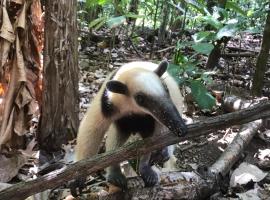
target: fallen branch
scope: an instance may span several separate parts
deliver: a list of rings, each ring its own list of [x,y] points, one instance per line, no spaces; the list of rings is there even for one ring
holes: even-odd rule
[[[206,167],[205,171],[202,171],[202,175],[194,172],[175,172],[163,173],[161,176],[161,185],[150,188],[142,188],[134,187],[123,193],[105,194],[99,195],[98,198],[94,198],[92,199],[107,200],[111,200],[124,199],[122,200],[135,199],[145,200],[152,199],[180,199],[178,198],[192,200],[209,198],[210,195],[218,191],[223,178],[228,172],[238,159],[242,152],[250,142],[253,137],[257,132],[262,125],[261,120],[258,120],[244,125],[232,142],[226,149],[215,163],[208,169]],[[133,178],[129,179],[130,183]]]
[[[257,120],[243,125],[239,132],[232,142],[228,146],[218,159],[209,169],[203,167],[200,171],[201,175],[193,172],[176,172],[164,173],[161,177],[161,185],[150,188],[140,188],[136,187],[130,188],[127,192],[123,193],[106,194],[100,195],[97,199],[101,200],[104,199],[108,200],[127,199],[139,199],[143,200],[152,199],[180,199],[178,198],[192,200],[209,198],[210,195],[218,191],[219,187],[223,187],[221,182],[224,176],[228,173],[231,168],[238,160],[241,154],[261,127],[262,125],[262,120]],[[242,100],[239,98],[233,98],[229,97],[224,100],[227,107],[231,107],[230,111],[249,107],[251,102]],[[242,102],[241,106],[236,108],[233,102],[238,103],[240,99]],[[129,180],[131,182],[133,178]]]
[[[232,57],[256,57],[257,55],[257,54],[250,52],[246,52],[242,53],[227,53],[221,54],[221,57],[225,58]]]
[[[166,146],[177,143],[177,142],[207,134],[215,130],[220,129],[234,125],[241,124],[256,120],[258,119],[270,117],[270,102],[264,102],[249,108],[233,113],[225,114],[192,124],[187,126],[189,133],[187,137],[181,138],[175,136],[165,131],[163,135],[149,138],[145,140],[141,140],[131,144],[128,144],[116,150],[104,154],[96,155],[95,157],[83,160],[79,162],[72,164],[65,169],[58,170],[33,180],[19,183],[11,187],[1,191],[0,194],[1,199],[6,200],[20,200],[39,192],[65,184],[66,182],[81,176],[86,176],[98,170],[100,170],[110,165],[124,161]]]
[[[234,51],[239,51],[246,52],[246,51],[255,53],[256,54],[260,53],[258,52],[260,51],[249,49],[245,49],[237,47],[230,46],[226,46],[226,48],[227,48]]]
[[[262,125],[262,121],[260,120],[255,120],[257,121],[250,122],[244,125],[243,126],[238,134],[232,142],[226,149],[226,151],[222,153],[218,160],[210,167],[209,171],[215,175],[220,174],[224,176],[228,173],[232,166],[239,158],[240,154],[243,150],[249,143],[253,137],[257,132]]]

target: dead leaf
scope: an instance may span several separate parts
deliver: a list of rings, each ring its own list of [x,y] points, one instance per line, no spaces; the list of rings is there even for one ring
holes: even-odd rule
[[[24,0],[11,0],[11,2],[13,2],[17,4],[23,4],[24,2]]]
[[[20,150],[20,152],[24,155],[28,157],[32,157],[34,153],[35,155],[36,151],[33,150],[37,143],[38,142],[34,139],[31,140],[31,141],[27,146],[25,150]]]
[[[2,183],[0,183],[0,191],[12,186],[12,184]]]
[[[27,162],[27,158],[24,155],[20,154],[14,154],[9,157],[4,156],[6,155],[0,154],[0,182],[7,182],[9,181],[18,174],[19,169]]]
[[[25,29],[26,25],[26,3],[24,3],[23,7],[19,16],[18,19],[17,27],[19,27],[23,29]]]
[[[109,188],[108,193],[111,194],[116,193],[122,191],[122,189],[121,188],[116,186],[109,183],[108,182]]]
[[[246,192],[242,193],[236,193],[239,198],[239,199],[244,200],[261,200],[261,198],[260,198],[258,193],[258,189],[252,189],[254,190],[250,190]]]
[[[256,166],[245,162],[244,162],[240,164],[240,165],[232,174],[230,181],[230,185],[231,187],[235,187],[238,185],[244,185],[251,181],[255,182],[259,182],[265,178],[267,174],[268,173],[265,173]]]
[[[15,40],[15,36],[12,24],[9,18],[8,11],[7,13],[6,7],[3,7],[3,22],[0,32],[0,37],[2,37],[3,38],[11,43],[13,43]]]
[[[0,135],[0,145],[3,144],[7,143],[12,137],[12,125],[14,113],[14,109],[13,108],[10,114],[9,119],[10,120],[8,120],[6,125],[3,133],[1,134]],[[3,122],[2,125],[3,127]]]
[[[17,33],[16,40],[16,50],[17,64],[16,66],[18,73],[16,74],[16,78],[18,82],[26,82],[26,74],[24,60],[23,55],[21,50],[21,46],[18,34]]]
[[[67,195],[69,196],[66,196],[64,200],[75,200],[77,198],[75,198],[71,195]]]

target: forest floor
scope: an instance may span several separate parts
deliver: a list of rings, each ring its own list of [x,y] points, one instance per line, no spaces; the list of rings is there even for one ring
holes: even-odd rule
[[[149,36],[148,34],[138,38],[138,42],[135,47],[131,42],[126,40],[118,41],[112,49],[104,40],[94,41],[89,37],[87,43],[81,50],[79,58],[81,73],[80,82],[81,118],[95,95],[105,78],[112,70],[117,68],[127,62],[138,60],[148,60],[159,61],[165,58],[173,58],[173,45],[177,39],[173,39],[166,45],[161,46],[153,45],[147,40]],[[222,51],[222,56],[218,66],[214,69],[213,82],[208,90],[218,91],[222,91],[224,96],[236,96],[243,100],[250,99],[249,91],[250,91],[253,73],[257,55],[260,49],[261,37],[260,35],[244,33],[233,38]],[[207,136],[203,136],[192,140],[187,140],[178,144],[175,153],[177,160],[177,166],[180,171],[194,171],[200,166],[209,166],[214,163],[239,131],[240,126],[234,126],[224,130],[220,130]],[[256,136],[243,153],[242,159],[233,168],[237,168],[240,163],[245,162],[259,166],[263,159],[269,163],[262,168],[268,172],[268,180],[263,182],[253,183],[251,188],[243,186],[244,192],[257,187],[268,188],[264,190],[270,195],[270,180],[269,176],[270,164],[270,134],[268,133],[263,137]],[[188,109],[185,114],[195,121],[225,113],[221,106],[210,112],[201,112],[194,103]],[[213,197],[213,199],[239,199],[239,196],[234,194],[238,191],[232,189],[223,194]],[[270,73],[270,69],[266,73],[264,95],[269,97]],[[201,68],[205,70],[206,56],[198,56]],[[244,199],[263,199],[254,193],[252,198],[247,198],[248,195],[240,196]],[[188,48],[187,53],[193,54]],[[184,38],[190,40],[188,36]],[[151,57],[151,50],[153,52]]]

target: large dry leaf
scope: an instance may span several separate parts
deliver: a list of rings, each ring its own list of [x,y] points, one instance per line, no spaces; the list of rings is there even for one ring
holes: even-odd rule
[[[5,121],[7,121],[6,126],[5,125],[4,127],[2,122],[1,132],[2,130],[0,137],[0,145],[3,144],[5,144],[9,142],[12,137],[12,133],[13,127],[12,129],[14,114],[14,109],[13,109],[10,114],[8,119]]]
[[[17,27],[19,27],[23,29],[25,29],[26,25],[26,4],[25,2],[22,10],[18,18],[18,22]]]
[[[41,5],[39,0],[28,1],[22,0],[11,0],[9,6],[16,12],[8,13],[4,5],[3,8],[3,24],[0,31],[0,35],[3,39],[0,38],[0,70],[2,65],[6,64],[5,69],[9,69],[8,73],[9,77],[7,80],[9,81],[7,91],[5,95],[3,104],[4,108],[2,116],[0,136],[0,144],[16,144],[16,138],[19,138],[28,131],[30,121],[32,116],[37,113],[37,103],[35,100],[37,94],[41,94],[40,90],[37,90],[39,83],[40,67],[41,69],[40,54],[41,50],[40,45],[41,37],[43,29]],[[15,48],[10,52],[10,43],[15,43]],[[20,31],[16,30],[13,30],[13,27],[20,28]],[[6,62],[8,58],[10,62]],[[2,4],[5,5],[5,0]]]
[[[22,4],[26,1],[24,0],[11,0],[11,2],[13,2],[17,4]]]
[[[3,22],[0,32],[1,30],[0,34],[0,38],[1,37],[5,39],[11,43],[13,43],[15,40],[15,36],[12,24],[9,18],[7,11],[5,7],[3,7]]]
[[[0,154],[0,182],[7,182],[9,181],[18,174],[19,169],[27,162],[27,157],[21,154],[16,154],[9,157],[7,157],[4,155]]]
[[[4,183],[0,183],[0,191],[12,186],[12,184]]]
[[[0,59],[1,63],[0,68],[6,63],[8,56],[10,48],[11,42],[12,44],[15,40],[15,36],[13,28],[11,23],[7,12],[6,7],[3,6],[3,15],[2,22],[3,20],[2,26],[0,30],[0,37],[3,38],[0,43]]]
[[[14,119],[14,131],[17,135],[21,136],[27,133],[29,126],[28,122],[32,119],[31,118],[32,113],[29,113],[28,110],[28,106],[33,100],[29,92],[25,86],[24,84],[19,91],[17,96],[15,100],[15,102],[18,108],[18,110]]]
[[[4,39],[3,38],[0,42],[0,63],[1,61],[0,65],[0,69],[4,66],[7,61],[8,56],[10,49],[11,43],[8,41]]]
[[[16,78],[18,81],[19,82],[26,82],[26,76],[24,60],[20,45],[20,41],[17,33],[16,42],[16,51],[17,63],[17,67],[16,65],[18,73],[16,74]]]
[[[238,185],[244,185],[251,181],[255,182],[259,182],[260,181],[266,177],[267,173],[265,173],[256,166],[245,162],[244,162],[240,164],[240,165],[232,174],[230,181],[230,186],[233,187],[237,186]]]

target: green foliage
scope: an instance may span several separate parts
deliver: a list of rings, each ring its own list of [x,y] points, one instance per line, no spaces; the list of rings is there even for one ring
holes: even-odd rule
[[[86,6],[89,7],[93,7],[97,5],[104,6],[104,5],[113,3],[113,1],[111,0],[86,0]]]
[[[216,17],[211,15],[206,15],[208,16],[205,16],[201,18],[203,22],[212,26],[213,28],[218,29],[222,28],[223,25],[222,24]]]
[[[199,69],[197,66],[199,64],[194,57],[194,56],[189,57],[185,56],[181,53],[182,45],[180,42],[178,46],[177,44],[177,50],[174,57],[173,63],[170,64],[168,69],[168,73],[172,75],[178,83],[180,85],[184,85],[190,88],[191,89],[191,93],[195,102],[197,103],[200,109],[205,110],[211,110],[215,105],[215,99],[207,90],[205,86],[205,84],[209,84],[212,80],[210,76],[208,76],[212,74],[209,72],[205,72]]]
[[[107,24],[109,28],[114,28],[122,24],[126,21],[126,17],[124,16],[119,16],[115,17],[112,17],[107,20]]]
[[[229,24],[224,26],[217,32],[216,37],[217,39],[221,39],[223,37],[230,37],[234,36],[238,29],[237,25],[235,24]]]
[[[107,17],[102,17],[98,18],[94,20],[89,24],[89,28],[91,28],[96,27],[94,28],[98,29],[106,23],[107,19]]]
[[[209,43],[199,43],[192,45],[192,47],[196,52],[209,55],[214,47],[214,45]]]
[[[242,14],[240,15],[246,16],[246,12],[239,7],[238,4],[232,1],[228,1],[227,0],[226,5],[225,7],[234,11],[237,13]]]
[[[199,1],[193,0],[184,0],[187,4],[202,14],[208,13],[208,12],[205,5]]]
[[[206,110],[210,110],[215,106],[216,102],[215,98],[208,92],[206,88],[202,82],[203,81],[197,80],[191,80],[190,83],[191,93],[193,98],[201,109]]]

